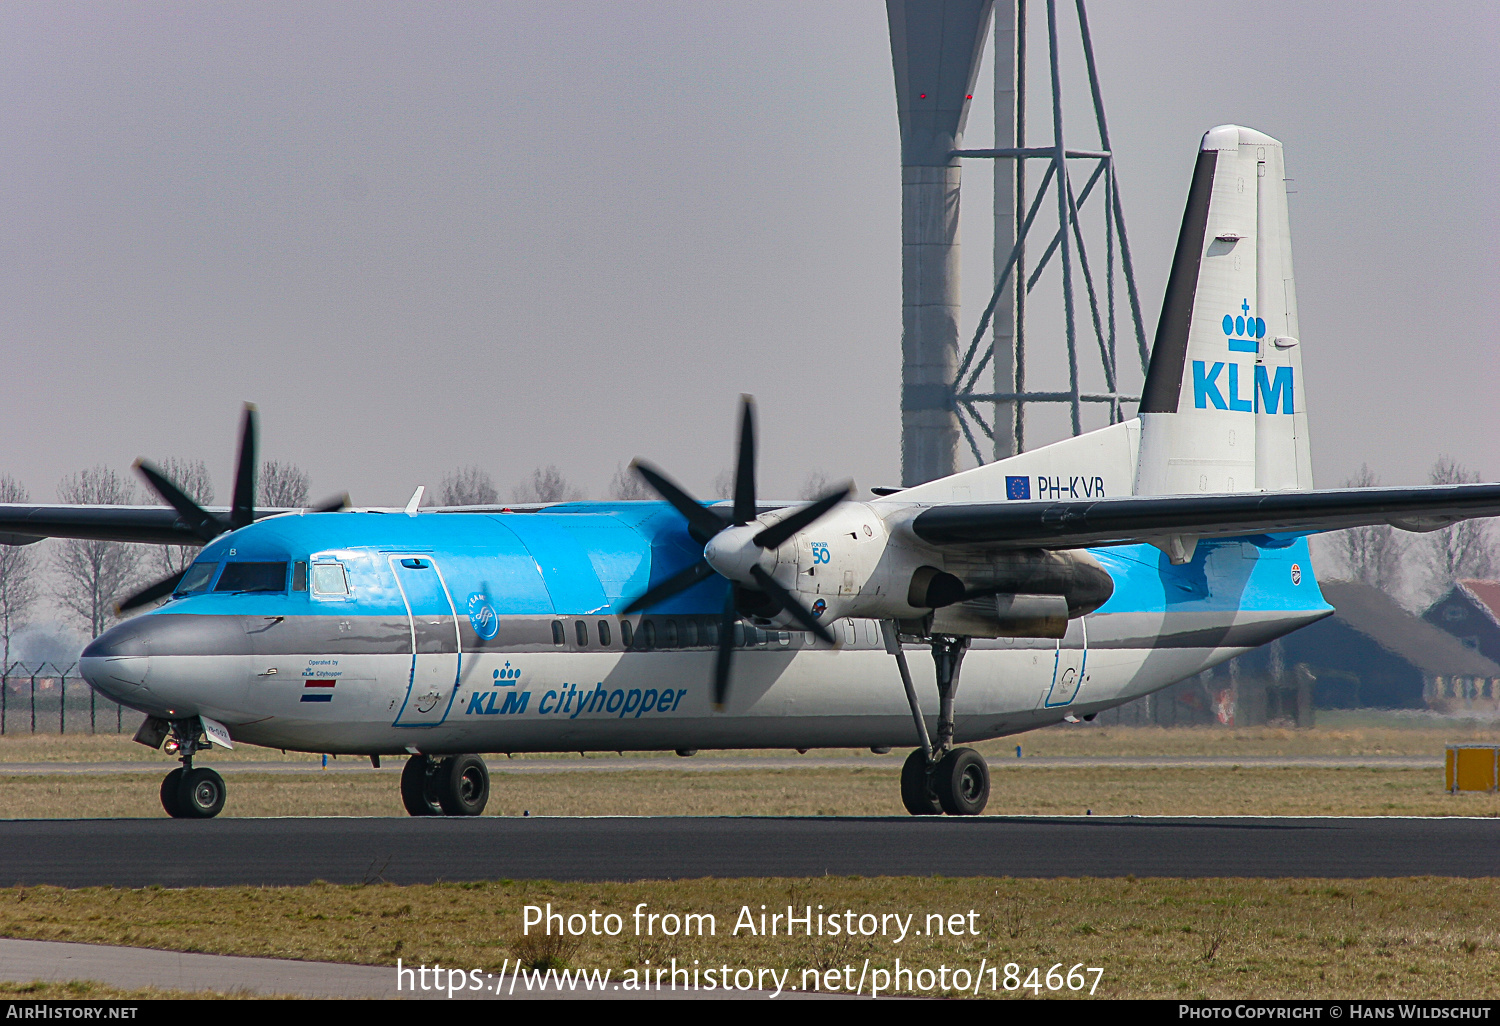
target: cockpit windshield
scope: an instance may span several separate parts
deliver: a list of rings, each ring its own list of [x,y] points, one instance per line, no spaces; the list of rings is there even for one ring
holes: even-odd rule
[[[197,562],[190,566],[174,591],[175,595],[185,595],[203,591],[207,589],[211,582],[219,564],[215,562]]]
[[[226,564],[215,588],[215,592],[284,592],[287,587],[288,562],[278,562],[231,562]]]

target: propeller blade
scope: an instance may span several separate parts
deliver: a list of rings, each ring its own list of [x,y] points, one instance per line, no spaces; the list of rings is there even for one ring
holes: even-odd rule
[[[697,584],[708,577],[714,576],[715,572],[706,561],[701,560],[686,569],[659,583],[635,599],[623,609],[623,614],[630,614],[650,607]]]
[[[742,525],[754,520],[757,515],[755,479],[755,460],[756,434],[754,412],[754,398],[748,395],[741,395],[742,411],[734,488],[733,521],[735,525]]]
[[[632,462],[631,466],[647,483],[653,490],[676,509],[687,519],[691,535],[702,544],[724,529],[725,524],[720,517],[703,506],[684,490],[651,465],[639,459]]]
[[[798,508],[781,521],[758,533],[753,539],[755,544],[764,549],[775,549],[794,535],[819,519],[836,506],[847,499],[852,490],[852,484],[847,484],[830,492],[810,504]]]
[[[724,712],[729,687],[731,664],[734,648],[733,628],[738,619],[735,596],[735,589],[732,585],[728,590],[719,626],[718,647],[716,655],[713,702],[715,711]]]
[[[182,579],[187,570],[169,576],[135,593],[115,605],[116,614],[125,612],[153,602],[170,594]]]
[[[231,529],[238,529],[249,525],[254,519],[256,495],[256,461],[257,409],[253,403],[245,403],[230,522]]]
[[[350,508],[350,497],[346,492],[338,496],[310,508],[308,512],[317,513],[338,512]]]
[[[783,606],[803,627],[828,644],[834,644],[835,640],[833,636],[792,593],[785,588],[760,566],[752,566],[751,573],[759,587],[779,601]]]
[[[204,542],[209,542],[226,530],[225,525],[215,516],[204,509],[184,493],[154,465],[143,459],[138,459],[134,465],[137,471],[166,503],[174,508],[194,535]]]

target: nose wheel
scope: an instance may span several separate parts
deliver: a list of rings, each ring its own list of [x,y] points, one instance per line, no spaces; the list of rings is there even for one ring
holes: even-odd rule
[[[208,746],[189,730],[183,730],[174,724],[173,735],[179,746],[182,766],[169,772],[163,780],[160,789],[160,799],[165,812],[173,818],[208,819],[217,816],[223,809],[227,794],[226,785],[220,774],[208,767],[193,767],[192,754]]]
[[[483,812],[489,795],[489,772],[483,759],[478,754],[464,754],[439,758],[417,754],[409,758],[402,772],[400,790],[403,806],[411,816],[477,816]]]

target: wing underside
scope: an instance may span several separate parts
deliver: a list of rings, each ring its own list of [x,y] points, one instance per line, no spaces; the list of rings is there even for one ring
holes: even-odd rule
[[[936,546],[976,546],[998,549],[1040,548],[1061,549],[1140,543],[1159,544],[1167,539],[1310,534],[1385,523],[1409,531],[1434,531],[1466,519],[1500,515],[1500,483],[1467,485],[1112,498],[1095,500],[945,504],[924,509],[910,520],[910,529],[919,539]]]

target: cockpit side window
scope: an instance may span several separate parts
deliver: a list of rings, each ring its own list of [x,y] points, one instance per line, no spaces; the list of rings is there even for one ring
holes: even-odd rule
[[[216,592],[284,592],[287,587],[288,562],[233,562],[227,563],[215,587]]]
[[[312,590],[315,595],[340,596],[347,595],[349,590],[344,566],[336,561],[326,563],[313,563],[312,568]]]
[[[294,561],[292,588],[292,592],[306,592],[308,588],[308,562],[304,560]]]
[[[204,562],[193,563],[188,569],[174,591],[175,595],[185,595],[205,591],[209,586],[219,565],[216,561],[212,562]]]

